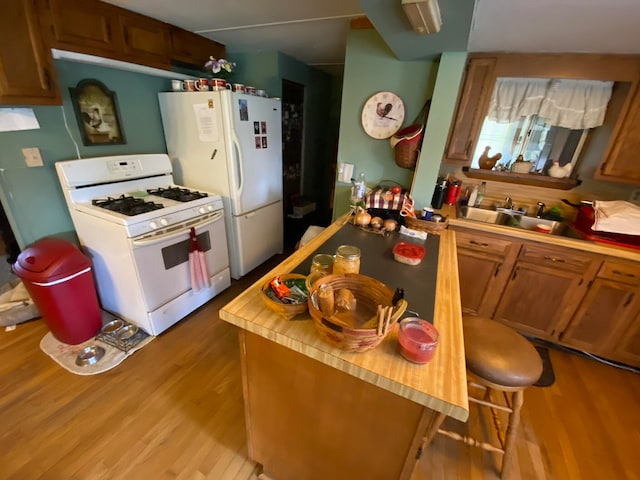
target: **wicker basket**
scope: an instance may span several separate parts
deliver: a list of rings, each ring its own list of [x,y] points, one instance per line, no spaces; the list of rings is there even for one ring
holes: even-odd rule
[[[354,352],[362,352],[378,346],[389,332],[393,329],[407,307],[407,302],[403,299],[399,300],[394,307],[392,303],[394,292],[383,283],[373,278],[358,274],[336,274],[323,277],[315,282],[312,289],[309,293],[308,304],[309,311],[317,331],[323,340],[333,346],[345,351]],[[329,317],[325,317],[319,309],[316,294],[319,287],[325,285],[331,285],[334,291],[344,288],[349,289],[356,298],[356,316],[349,312],[341,312],[335,313]],[[389,309],[390,316],[387,320],[386,329],[378,320],[378,305]]]
[[[399,167],[409,169],[414,169],[416,165],[423,137],[423,133],[424,127],[421,125],[414,125],[399,131],[393,138],[396,140],[392,144],[395,154],[395,162]]]
[[[448,227],[448,219],[445,218],[443,221],[438,222],[434,222],[411,217],[406,216],[408,217],[404,217],[406,227],[413,230],[416,230],[438,235],[444,230]]]
[[[266,292],[270,288],[270,283],[272,278],[263,285],[261,295],[266,306],[278,314],[285,319],[289,320],[307,310],[307,301],[299,304],[287,304],[276,301],[269,297]],[[282,281],[285,281],[291,279],[306,279],[306,276],[301,274],[290,273],[279,275]]]

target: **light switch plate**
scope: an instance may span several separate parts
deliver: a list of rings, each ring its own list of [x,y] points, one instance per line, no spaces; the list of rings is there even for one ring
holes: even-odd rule
[[[26,165],[29,167],[36,167],[43,166],[43,161],[40,152],[39,148],[35,147],[29,148],[22,148],[22,152],[24,156]]]

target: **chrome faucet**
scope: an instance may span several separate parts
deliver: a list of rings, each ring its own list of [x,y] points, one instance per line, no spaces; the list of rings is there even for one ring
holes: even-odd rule
[[[538,209],[536,214],[536,218],[541,218],[542,215],[545,207],[545,204],[542,202],[537,202]]]
[[[512,197],[507,196],[505,199],[505,209],[512,210],[513,208],[513,202],[511,198]]]

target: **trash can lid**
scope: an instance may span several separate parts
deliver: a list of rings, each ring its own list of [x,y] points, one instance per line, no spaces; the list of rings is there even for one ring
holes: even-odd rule
[[[13,267],[14,273],[22,279],[34,282],[49,282],[57,280],[81,271],[91,266],[91,261],[72,242],[54,237],[47,237],[37,241],[20,253]]]

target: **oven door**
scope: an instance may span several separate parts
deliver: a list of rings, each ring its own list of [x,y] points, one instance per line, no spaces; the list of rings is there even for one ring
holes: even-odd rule
[[[151,237],[147,237],[131,240],[132,251],[142,291],[148,311],[152,311],[190,290],[191,286],[189,264],[190,228],[195,228],[199,244],[203,251],[209,276],[212,277],[229,266],[229,261],[223,211],[219,211],[177,226],[172,226]]]

